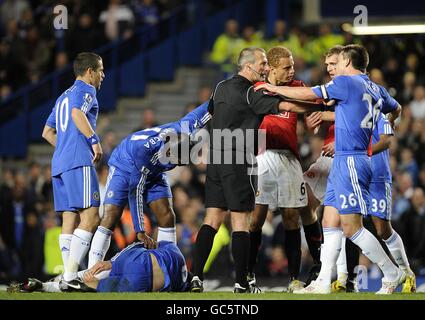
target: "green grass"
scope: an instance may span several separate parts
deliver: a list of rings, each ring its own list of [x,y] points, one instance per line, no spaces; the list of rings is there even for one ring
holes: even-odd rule
[[[425,300],[425,293],[407,294],[402,294],[398,293],[387,296],[379,296],[373,293],[369,293],[347,294],[347,293],[323,295],[299,295],[276,292],[269,292],[261,294],[240,294],[236,295],[231,292],[208,292],[200,294],[186,293],[8,293],[4,291],[0,291],[0,300]]]

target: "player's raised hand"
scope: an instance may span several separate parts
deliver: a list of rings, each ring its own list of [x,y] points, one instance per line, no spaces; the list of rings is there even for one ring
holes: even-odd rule
[[[137,232],[137,237],[140,242],[142,242],[147,249],[153,249],[157,247],[157,242],[143,232],[139,232],[138,234]]]
[[[322,123],[321,114],[322,113],[318,111],[312,113],[306,117],[305,116],[305,121],[307,129],[310,131],[312,131]]]
[[[324,156],[333,157],[334,157],[335,151],[335,142],[332,142],[322,147],[323,153]]]
[[[276,88],[277,87],[268,83],[263,82],[259,82],[255,84],[254,89],[256,91],[263,89],[269,92],[275,93],[277,92]]]
[[[96,143],[98,144],[93,144],[92,147],[94,154],[94,156],[92,162],[95,164],[97,164],[100,160],[103,154],[103,152],[100,143]]]

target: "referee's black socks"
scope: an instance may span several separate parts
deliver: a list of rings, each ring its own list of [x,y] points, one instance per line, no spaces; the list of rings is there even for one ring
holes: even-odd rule
[[[194,276],[198,276],[203,281],[203,270],[213,245],[214,238],[217,231],[212,227],[210,225],[204,224],[200,229],[197,235],[196,243],[195,247],[194,264],[193,272]]]
[[[240,284],[243,288],[248,288],[247,276],[247,272],[248,260],[250,249],[250,237],[249,232],[241,231],[234,231],[232,234],[232,254],[234,262],[235,269],[236,281],[235,282]]]

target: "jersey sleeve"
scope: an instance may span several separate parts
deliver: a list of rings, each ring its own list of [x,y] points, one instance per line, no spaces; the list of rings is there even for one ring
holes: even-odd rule
[[[335,99],[333,100],[343,101],[347,99],[348,95],[348,85],[349,77],[343,76],[337,76],[331,81],[324,85],[319,85],[312,88],[313,92],[320,98],[322,98],[326,100],[330,100]]]
[[[46,125],[52,128],[56,128],[56,107],[54,107],[51,112],[49,116],[46,121],[45,125]]]
[[[385,116],[386,115],[380,114],[377,127],[378,127],[378,134],[381,135],[394,135],[394,132],[389,122]]]
[[[79,109],[86,114],[88,113],[93,105],[94,99],[94,93],[89,91],[79,91],[74,95],[74,99],[72,107],[74,108],[78,108]]]
[[[390,96],[387,90],[381,86],[380,87],[381,96],[383,100],[381,112],[385,114],[394,111],[396,108],[397,110],[398,103],[394,98]]]
[[[250,86],[246,93],[246,101],[248,105],[254,112],[254,113],[259,115],[266,114],[278,114],[278,105],[281,100],[277,96],[273,96],[269,95],[263,90],[255,91],[253,86]]]
[[[183,117],[180,121],[181,124],[185,123],[186,127],[187,125],[190,133],[191,133],[199,129],[204,127],[209,120],[211,119],[211,115],[209,112],[209,101],[206,101],[197,107],[192,111]]]

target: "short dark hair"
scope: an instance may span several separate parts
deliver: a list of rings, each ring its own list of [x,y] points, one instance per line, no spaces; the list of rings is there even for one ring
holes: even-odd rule
[[[351,44],[343,47],[342,53],[344,57],[344,58],[348,59],[347,58],[351,60],[352,66],[356,69],[363,72],[366,72],[366,69],[369,63],[369,56],[367,51],[363,46],[355,44]]]
[[[94,53],[90,52],[83,52],[78,54],[74,61],[73,66],[74,73],[76,77],[81,76],[83,76],[89,68],[93,69],[95,72],[99,67],[99,61],[102,61],[102,58],[98,55]]]
[[[327,58],[335,54],[339,54],[338,55],[343,51],[344,46],[340,45],[336,45],[331,48],[325,53],[325,57]]]

